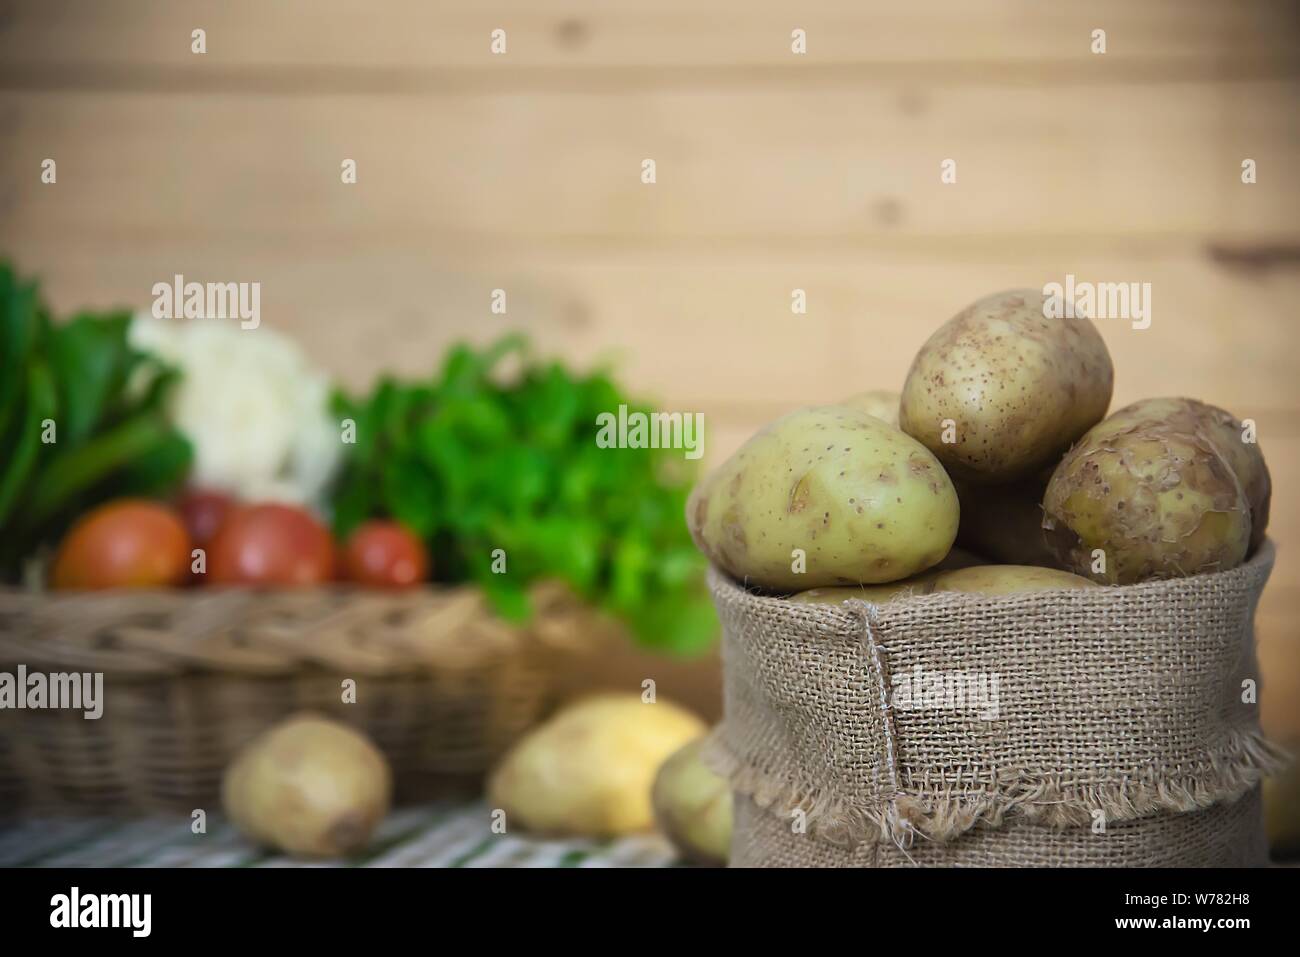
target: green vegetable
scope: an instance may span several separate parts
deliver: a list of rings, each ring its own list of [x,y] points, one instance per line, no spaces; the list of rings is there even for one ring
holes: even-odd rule
[[[0,451],[0,580],[17,581],[24,561],[56,542],[73,518],[95,504],[124,495],[161,495],[173,491],[186,476],[191,458],[189,444],[166,420],[163,406],[176,374],[148,355],[132,348],[126,339],[131,315],[124,311],[101,314],[81,313],[67,322],[55,323],[41,301],[35,282],[22,282],[7,264],[0,262]]]
[[[693,473],[680,450],[603,448],[596,446],[597,416],[626,404],[630,410],[650,411],[629,400],[606,374],[575,375],[560,364],[533,360],[523,339],[512,335],[481,351],[463,345],[453,348],[433,381],[406,383],[384,378],[366,398],[335,397],[336,412],[356,422],[356,442],[349,447],[333,503],[335,528],[342,539],[369,517],[393,517],[425,539],[439,580],[478,582],[502,614],[519,620],[528,616],[527,585],[540,578],[560,577],[585,599],[620,616],[644,644],[681,652],[701,650],[711,642],[718,626],[702,582],[703,561],[692,544],[682,516]],[[507,379],[499,371],[506,358],[517,359],[521,371]],[[503,551],[506,574],[494,573],[494,551]]]

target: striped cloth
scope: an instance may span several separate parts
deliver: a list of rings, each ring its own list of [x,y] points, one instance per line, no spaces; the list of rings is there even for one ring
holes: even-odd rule
[[[248,843],[226,820],[209,816],[207,833],[193,834],[188,818],[157,818],[129,821],[102,819],[35,819],[0,825],[0,867],[536,867],[668,867],[679,862],[664,838],[653,833],[612,840],[565,839],[545,840],[510,834],[492,834],[490,811],[483,802],[470,804],[435,804],[399,809],[385,818],[365,854],[347,860],[299,861]]]

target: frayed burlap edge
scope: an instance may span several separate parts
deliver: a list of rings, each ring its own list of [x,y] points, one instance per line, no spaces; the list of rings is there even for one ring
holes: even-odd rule
[[[804,788],[794,782],[776,780],[761,769],[747,765],[733,755],[722,740],[726,728],[720,725],[708,735],[701,757],[708,767],[728,781],[733,791],[749,797],[760,807],[779,817],[791,819],[801,811],[808,830],[825,840],[844,846],[883,839],[880,813],[837,799],[824,791]]]
[[[1267,776],[1278,772],[1290,762],[1290,756],[1258,731],[1233,733],[1203,776],[1157,781],[1132,781],[1081,789],[1066,789],[1053,779],[1021,780],[994,792],[929,795],[900,794],[873,806],[859,806],[787,781],[781,781],[735,757],[725,745],[723,725],[711,732],[703,753],[706,764],[729,781],[734,790],[751,798],[758,806],[779,817],[790,818],[800,811],[808,831],[831,843],[849,847],[865,842],[886,842],[909,848],[917,835],[934,842],[946,842],[979,825],[1000,826],[1006,816],[1015,815],[1041,825],[1059,828],[1090,825],[1098,811],[1109,821],[1136,819],[1160,812],[1188,812],[1239,799]]]

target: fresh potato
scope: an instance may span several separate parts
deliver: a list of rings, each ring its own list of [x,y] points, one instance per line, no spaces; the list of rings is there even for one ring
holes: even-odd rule
[[[1095,326],[1086,318],[1065,319],[1047,318],[1042,292],[1024,289],[998,293],[975,302],[939,328],[917,353],[905,382],[900,405],[900,428],[930,449],[956,479],[982,483],[1008,482],[1028,477],[1058,459],[1070,444],[1104,416],[1112,394],[1113,372],[1110,356]]]
[[[1056,557],[1048,545],[1042,526],[1043,512],[1041,504],[1047,480],[1034,478],[1004,485],[977,485],[959,481],[954,482],[959,497],[961,517],[957,540],[959,544],[987,557],[997,563],[1055,567]]]
[[[1043,504],[1048,540],[1062,566],[1112,583],[1127,584],[1157,578],[1171,578],[1236,567],[1246,557],[1251,533],[1250,507],[1238,478],[1205,430],[1185,431],[1176,424],[1130,416],[1122,410],[1117,422],[1105,421],[1084,436],[1059,465],[1048,484]],[[1105,566],[1094,571],[1097,549]]]
[[[927,572],[901,581],[879,585],[864,585],[834,586],[811,589],[791,595],[788,600],[796,604],[813,604],[838,605],[847,600],[860,600],[876,604],[881,604],[898,599],[922,596],[932,592],[934,583],[938,576],[944,572],[986,564],[985,559],[959,548],[953,548],[943,560]]]
[[[252,741],[235,759],[223,777],[223,804],[230,819],[251,838],[292,854],[313,857],[333,857],[364,849],[373,830],[388,810],[391,794],[391,774],[385,758],[366,737],[348,726],[306,713],[289,718]]]
[[[687,506],[687,521],[696,543],[715,565],[752,584],[788,593],[822,586],[899,581],[942,561],[952,544],[958,521],[958,502],[950,479],[932,454],[913,439],[868,414],[838,406],[805,409],[783,417],[759,432],[693,491]]]
[[[888,390],[871,390],[854,395],[839,404],[849,408],[857,409],[882,420],[896,428],[899,426],[899,411],[900,393]]]
[[[1259,444],[1244,442],[1242,424],[1226,410],[1192,399],[1184,398],[1153,398],[1136,402],[1112,414],[1093,431],[1100,437],[1157,425],[1199,436],[1211,443],[1222,456],[1240,483],[1250,508],[1251,520],[1251,551],[1264,540],[1268,523],[1271,497],[1271,478]]]
[[[601,694],[570,705],[525,736],[506,754],[488,780],[488,795],[493,807],[505,810],[507,825],[539,833],[603,837],[647,830],[654,826],[650,795],[657,770],[672,753],[707,730],[703,722],[690,712],[668,702],[644,703],[637,694]]]
[[[1300,764],[1291,763],[1277,775],[1264,779],[1262,796],[1264,806],[1265,824],[1272,854],[1276,858],[1300,858]],[[1293,754],[1300,742],[1293,742],[1288,747]]]
[[[656,823],[686,860],[720,866],[727,863],[732,830],[732,793],[728,782],[705,765],[701,758],[705,738],[699,738],[676,751],[659,769],[654,782],[652,798]]]
[[[807,604],[838,605],[847,600],[860,600],[876,604],[880,604],[899,598],[913,597],[928,594],[933,588],[934,573],[928,573],[901,581],[879,585],[860,585],[821,587],[797,593],[787,599],[794,604]]]
[[[1056,569],[1021,565],[986,565],[967,568],[941,574],[934,581],[933,592],[963,592],[996,595],[1055,590],[1098,587],[1095,582],[1074,574]]]

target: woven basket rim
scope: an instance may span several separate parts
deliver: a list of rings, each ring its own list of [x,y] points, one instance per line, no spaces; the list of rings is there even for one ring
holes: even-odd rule
[[[437,669],[478,668],[486,662],[548,646],[548,636],[581,633],[597,613],[557,581],[538,582],[531,591],[535,615],[528,623],[508,623],[491,609],[482,590],[473,584],[429,584],[416,589],[385,591],[335,583],[317,588],[260,590],[243,588],[52,592],[0,586],[0,663],[110,672],[119,677],[166,678],[193,671],[272,677],[305,669],[373,675],[400,675]]]

